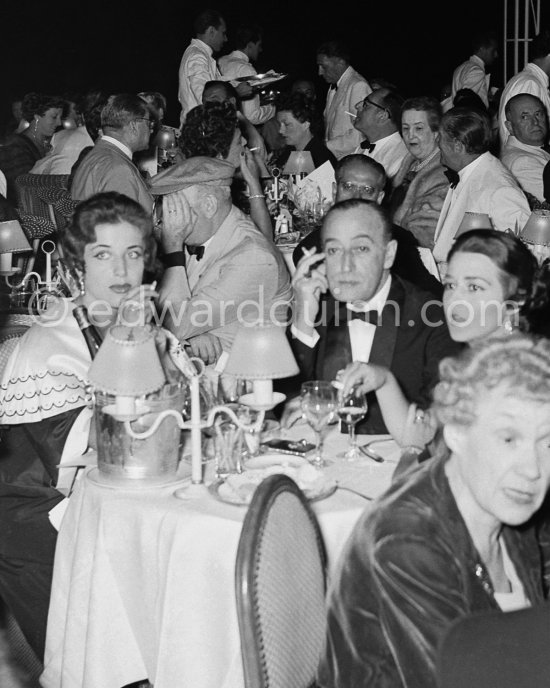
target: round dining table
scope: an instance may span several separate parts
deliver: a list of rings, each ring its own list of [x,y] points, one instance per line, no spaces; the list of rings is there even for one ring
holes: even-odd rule
[[[236,556],[246,508],[221,501],[208,487],[214,477],[211,462],[204,463],[204,484],[191,485],[189,463],[184,454],[177,475],[162,484],[149,485],[139,481],[110,481],[94,467],[87,467],[71,496],[59,528],[48,622],[44,671],[40,679],[43,688],[118,688],[146,678],[157,688],[243,688],[244,682],[234,585]],[[375,437],[372,446],[385,460],[379,463],[367,458],[356,465],[334,457],[346,447],[347,437],[334,425],[325,438],[325,454],[332,461],[323,471],[327,480],[336,482],[337,489],[324,499],[312,502],[327,549],[329,579],[353,526],[365,509],[376,508],[376,498],[388,488],[399,457],[399,447],[387,436]],[[281,438],[313,440],[312,430],[302,421],[290,430],[278,432]]]

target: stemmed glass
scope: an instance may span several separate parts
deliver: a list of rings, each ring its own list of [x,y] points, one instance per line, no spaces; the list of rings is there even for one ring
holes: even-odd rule
[[[318,467],[326,466],[329,462],[324,459],[323,455],[324,433],[328,425],[335,417],[337,409],[337,391],[329,381],[310,381],[302,384],[301,391],[301,405],[302,415],[314,431],[316,436],[316,447],[314,456],[309,459],[312,464]]]
[[[348,394],[343,395],[341,390],[338,394],[338,408],[337,412],[340,419],[346,423],[348,427],[349,438],[348,449],[344,452],[339,453],[337,456],[348,461],[356,461],[363,458],[363,454],[357,444],[355,430],[357,423],[365,417],[368,408],[365,394],[359,393],[357,388],[353,388]]]

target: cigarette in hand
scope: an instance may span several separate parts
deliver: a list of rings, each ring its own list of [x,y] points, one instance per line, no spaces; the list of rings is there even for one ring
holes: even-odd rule
[[[257,147],[254,147],[247,149],[251,152],[255,152],[253,151],[259,150],[259,146],[255,146]]]

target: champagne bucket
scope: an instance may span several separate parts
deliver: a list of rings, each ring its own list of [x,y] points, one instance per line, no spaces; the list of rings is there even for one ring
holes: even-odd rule
[[[124,422],[116,420],[112,415],[103,412],[102,408],[114,402],[114,396],[96,391],[94,414],[96,427],[98,462],[98,470],[106,478],[137,480],[146,480],[148,484],[162,483],[175,477],[181,453],[181,431],[175,418],[170,416],[164,418],[155,432],[146,439],[135,439],[126,432]],[[134,432],[143,433],[153,425],[159,413],[167,409],[173,409],[181,413],[184,406],[187,393],[187,386],[179,384],[167,384],[158,393],[147,395],[143,400],[150,410],[130,424]]]

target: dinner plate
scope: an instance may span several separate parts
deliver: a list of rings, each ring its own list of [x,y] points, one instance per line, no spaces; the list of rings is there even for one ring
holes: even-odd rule
[[[239,506],[245,506],[249,505],[255,490],[264,479],[273,474],[285,474],[292,478],[298,485],[309,501],[318,501],[326,498],[333,494],[337,488],[336,482],[328,478],[320,471],[314,467],[304,458],[295,456],[275,454],[253,457],[247,461],[245,472],[218,479],[208,486],[209,492],[217,499],[223,502]]]

